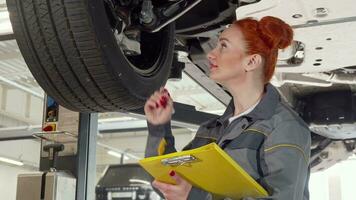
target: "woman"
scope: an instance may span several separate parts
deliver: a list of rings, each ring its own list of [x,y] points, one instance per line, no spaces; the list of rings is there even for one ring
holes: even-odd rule
[[[291,44],[293,35],[291,27],[278,18],[268,16],[263,18],[259,21],[249,18],[236,21],[220,35],[217,46],[207,56],[210,63],[210,78],[227,88],[233,98],[223,115],[216,119],[212,119],[201,125],[195,137],[184,149],[196,148],[214,141],[222,148],[257,181],[267,190],[270,196],[265,199],[292,200],[309,199],[307,185],[309,173],[308,165],[310,153],[310,133],[308,127],[298,115],[284,103],[277,91],[269,82],[274,72],[278,53],[278,49],[283,49]],[[146,157],[169,153],[176,151],[174,147],[174,138],[171,132],[170,121],[173,108],[172,101],[167,90],[162,89],[153,94],[147,101],[145,105],[145,111],[148,123],[149,135],[146,148]],[[166,184],[155,180],[152,185],[160,190],[167,200],[193,199],[195,200],[214,199],[213,195],[194,187],[173,171],[169,174],[176,180],[177,185]]]

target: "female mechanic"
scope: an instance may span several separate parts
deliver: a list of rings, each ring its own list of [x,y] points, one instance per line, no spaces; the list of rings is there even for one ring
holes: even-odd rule
[[[308,187],[310,146],[311,141],[308,127],[303,121],[281,98],[277,90],[269,82],[275,70],[278,51],[287,47],[292,43],[293,32],[290,26],[278,18],[268,16],[258,20],[247,18],[235,21],[220,34],[216,47],[207,55],[210,65],[210,78],[225,87],[233,97],[223,115],[203,123],[198,130],[195,137],[184,149],[185,150],[199,147],[215,141],[225,151],[259,183],[268,191],[270,197],[262,199],[294,200],[309,199]],[[171,130],[170,122],[173,108],[173,102],[167,90],[162,88],[152,95],[147,101],[144,108],[148,124],[149,134],[145,153],[146,157],[175,152],[174,139]],[[199,200],[215,199],[212,194],[194,187],[173,171],[169,174],[175,179],[177,185],[166,184],[155,180],[152,184],[169,200],[184,200],[188,199]]]

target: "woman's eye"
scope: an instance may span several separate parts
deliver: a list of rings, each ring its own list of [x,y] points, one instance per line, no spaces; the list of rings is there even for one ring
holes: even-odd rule
[[[221,47],[224,48],[228,47],[227,46],[225,43],[221,43]]]
[[[221,51],[227,47],[227,44],[223,43],[225,42],[220,42],[218,43],[217,44],[217,48],[220,52]]]

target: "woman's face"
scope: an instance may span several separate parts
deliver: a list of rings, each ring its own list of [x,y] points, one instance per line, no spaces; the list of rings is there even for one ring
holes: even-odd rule
[[[244,61],[245,56],[246,58],[245,48],[246,50],[246,45],[243,39],[242,33],[239,28],[234,26],[230,26],[230,27],[224,30],[220,36],[216,47],[207,54],[208,59],[210,64],[210,78],[219,83],[222,84],[226,83],[230,80],[243,80],[245,76]]]

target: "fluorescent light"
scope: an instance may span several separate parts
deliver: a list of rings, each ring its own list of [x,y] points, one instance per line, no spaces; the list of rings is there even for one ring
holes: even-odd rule
[[[3,157],[0,157],[0,161],[3,162],[16,165],[19,166],[23,166],[24,164],[25,163],[14,160]]]
[[[137,120],[136,118],[123,116],[124,117],[120,117],[106,118],[98,119],[99,124],[100,123],[111,122],[113,122],[128,121]]]
[[[140,183],[148,185],[150,185],[150,182],[144,180],[136,179],[129,179],[129,182],[132,183]]]
[[[115,157],[120,158],[121,158],[122,154],[116,152],[111,150],[110,150],[106,152],[108,153],[108,154]],[[129,160],[129,157],[125,156],[124,155],[124,160]]]

